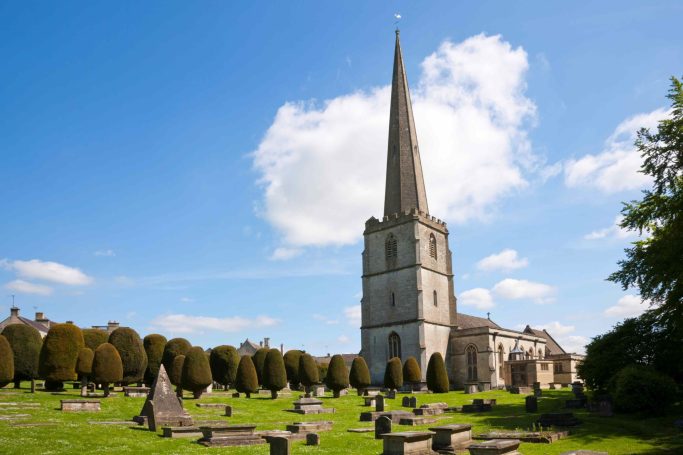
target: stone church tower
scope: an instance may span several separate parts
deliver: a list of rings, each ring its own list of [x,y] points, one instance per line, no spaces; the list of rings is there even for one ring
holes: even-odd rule
[[[451,330],[455,325],[456,300],[454,295],[451,254],[449,249],[446,223],[429,215],[427,200],[407,79],[403,62],[398,31],[397,29],[393,71],[389,128],[384,215],[381,221],[373,217],[366,222],[364,234],[361,354],[368,364],[374,384],[382,383],[386,362],[393,357],[400,357],[403,362],[412,355],[417,360],[425,378],[428,361],[433,352],[440,352],[446,360]]]

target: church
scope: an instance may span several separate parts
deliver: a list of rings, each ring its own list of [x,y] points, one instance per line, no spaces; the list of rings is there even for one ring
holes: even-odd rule
[[[439,351],[446,362],[451,387],[473,392],[496,388],[527,387],[538,381],[545,388],[568,384],[577,380],[576,365],[583,359],[581,355],[565,352],[547,331],[534,329],[528,326],[522,331],[504,328],[489,319],[458,313],[453,278],[452,258],[448,238],[447,223],[430,214],[408,84],[401,50],[399,30],[396,35],[391,94],[384,211],[382,219],[371,217],[365,224],[362,264],[362,297],[361,354],[369,366],[373,384],[382,384],[386,362],[395,356],[404,361],[412,355],[420,365],[424,381],[430,356]]]

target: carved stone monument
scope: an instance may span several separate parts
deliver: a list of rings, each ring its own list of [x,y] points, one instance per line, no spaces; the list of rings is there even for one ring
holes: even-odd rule
[[[174,427],[189,426],[193,425],[192,418],[183,408],[181,400],[177,396],[163,365],[161,365],[157,376],[154,382],[141,411],[140,415],[134,419],[137,423],[146,422],[150,431],[155,431],[162,426],[170,426]]]

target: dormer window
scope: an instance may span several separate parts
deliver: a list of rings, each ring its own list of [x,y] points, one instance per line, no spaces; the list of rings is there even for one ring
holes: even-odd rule
[[[432,258],[436,260],[437,258],[437,246],[436,239],[434,235],[435,234],[430,234],[429,243],[429,254]]]

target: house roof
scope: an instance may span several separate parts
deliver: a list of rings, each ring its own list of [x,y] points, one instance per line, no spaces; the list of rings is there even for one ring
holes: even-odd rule
[[[39,322],[31,320],[27,318],[20,316],[19,317],[19,318],[23,323],[32,327],[41,332],[47,333],[49,330],[49,328],[43,324]]]
[[[251,341],[247,338],[240,346],[240,348],[246,345],[251,347],[256,350],[260,349],[261,347],[260,345],[255,343]]]
[[[461,329],[466,329],[484,327],[503,329],[501,327],[490,319],[473,316],[462,313],[457,313],[457,326]]]
[[[523,332],[528,333],[546,340],[546,347],[548,350],[550,355],[561,354],[567,353],[564,350],[553,338],[545,329],[540,330],[538,329],[534,329],[527,325]]]

